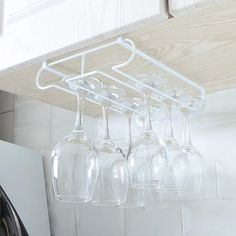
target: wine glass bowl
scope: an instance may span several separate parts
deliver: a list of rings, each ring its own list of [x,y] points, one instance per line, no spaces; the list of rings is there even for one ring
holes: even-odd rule
[[[79,79],[77,83],[70,84],[71,88],[75,89],[77,96],[77,100],[78,102],[76,118],[74,128],[71,133],[64,137],[55,147],[52,152],[51,159],[52,157],[52,175],[53,191],[56,199],[60,201],[71,202],[85,203],[91,201],[92,196],[95,182],[97,176],[96,157],[96,153],[93,148],[91,142],[85,133],[82,126],[83,110],[84,96],[86,92],[79,87],[77,87],[78,83],[81,86],[88,86],[91,88],[95,88],[95,82],[98,83],[94,78],[90,78],[85,81],[84,79]]]
[[[132,186],[136,188],[160,188],[163,182],[161,174],[163,170],[167,164],[166,154],[164,148],[160,143],[159,139],[151,133],[143,133],[141,137],[134,143],[129,158],[129,164],[132,174],[132,182],[133,180]]]
[[[54,194],[56,199],[60,201],[71,202],[90,202],[94,184],[92,181],[97,176],[96,169],[96,153],[92,149],[90,144],[86,136],[80,133],[74,132],[66,136],[57,144],[52,153],[53,167],[53,180]]]
[[[185,106],[180,106],[180,110],[181,110],[184,116],[184,123],[183,142],[182,146],[181,151],[177,157],[173,165],[173,172],[175,173],[175,177],[176,185],[179,186],[180,191],[178,195],[183,198],[190,196],[193,197],[198,197],[204,194],[206,173],[204,160],[200,153],[192,144],[190,133],[189,116],[190,112],[194,112],[187,107],[187,105],[191,107],[195,98],[184,95],[179,99],[185,103]]]
[[[134,142],[130,155],[128,159],[132,177],[131,180],[132,181],[131,186],[134,188],[142,188],[163,189],[167,186],[164,187],[165,180],[168,167],[168,162],[165,149],[160,138],[155,135],[152,129],[151,119],[150,114],[150,106],[151,90],[142,84],[146,84],[150,86],[155,86],[157,87],[161,84],[158,77],[155,75],[142,74],[137,76],[137,77],[141,83],[137,83],[137,87],[143,92],[143,96],[145,107],[145,130],[141,136]]]
[[[103,140],[99,141],[96,147],[98,153],[97,158],[98,177],[97,175],[96,182],[94,192],[92,199],[92,204],[96,205],[109,206],[114,206],[123,204],[126,200],[128,190],[129,172],[127,162],[120,150],[113,142],[110,137],[109,127],[108,120],[108,110],[110,105],[110,101],[103,98],[106,97],[112,100],[116,100],[122,94],[122,90],[119,89],[113,86],[104,85],[100,91],[101,96],[96,97],[97,100],[102,103],[103,107],[104,132],[104,136]]]
[[[109,145],[104,145],[104,148],[100,147],[101,148],[97,147],[98,154],[97,159],[98,174],[92,199],[92,205],[109,205],[113,206],[121,204],[126,201],[126,194],[128,186],[128,169],[123,157],[117,150],[116,148],[113,148]]]
[[[181,199],[190,198],[188,197],[194,198],[201,197],[204,193],[205,189],[204,180],[206,176],[205,169],[204,161],[202,157],[198,151],[188,150],[189,151],[183,150],[176,158],[175,163],[173,166],[174,177],[175,183],[179,191],[176,196]]]

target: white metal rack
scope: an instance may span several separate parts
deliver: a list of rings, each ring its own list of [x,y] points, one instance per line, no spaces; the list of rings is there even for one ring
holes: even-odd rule
[[[166,93],[158,89],[151,86],[140,81],[135,77],[121,70],[133,62],[136,56],[140,57],[149,63],[164,71],[172,76],[188,85],[198,92],[199,98],[203,101],[205,101],[205,89],[201,86],[194,82],[157,60],[136,48],[135,43],[131,40],[120,37],[115,40],[97,47],[92,48],[86,51],[74,54],[52,62],[48,63],[46,61],[42,63],[42,66],[39,70],[36,77],[36,84],[39,89],[43,90],[53,88],[55,88],[71,94],[75,94],[75,92],[71,90],[69,84],[72,83],[81,78],[101,76],[105,78],[115,82],[127,88],[136,92],[141,92],[138,88],[127,82],[120,79],[113,75],[108,74],[101,70],[96,70],[90,71],[85,73],[86,56],[100,50],[117,45],[119,45],[130,52],[131,54],[128,59],[124,62],[120,64],[112,66],[112,71],[116,74],[125,77],[129,81],[139,84],[151,90],[153,95],[158,95],[171,100],[175,103],[179,104],[193,110],[194,108],[186,104],[177,98],[173,97]],[[72,76],[64,73],[53,67],[76,58],[81,59],[81,64],[80,73]],[[113,104],[116,105],[116,109],[113,108],[113,110],[119,111],[119,107],[129,110],[137,114],[137,111],[120,103],[116,101],[103,96],[96,91],[86,88],[79,86],[79,89],[83,90],[87,92],[91,95],[94,95],[102,98],[103,99],[107,100]],[[63,86],[57,85],[58,84],[42,85],[40,81],[41,76],[44,71],[51,73],[54,75],[59,77],[61,82],[62,82]],[[90,96],[85,99],[96,104],[100,104]],[[152,99],[159,101],[158,96],[152,96]]]

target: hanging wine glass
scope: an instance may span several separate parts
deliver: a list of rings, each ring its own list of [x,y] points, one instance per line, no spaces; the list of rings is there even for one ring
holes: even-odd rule
[[[165,145],[167,153],[168,163],[169,161],[170,168],[172,168],[173,163],[177,155],[181,150],[181,148],[179,144],[175,138],[174,135],[173,131],[172,116],[173,103],[171,99],[166,97],[164,97],[162,96],[161,98],[167,109],[166,110],[166,126],[164,140]],[[172,88],[168,85],[166,85],[162,87],[162,92],[166,94],[171,97],[176,98],[176,89]]]
[[[124,147],[122,149],[127,160],[130,154],[132,147],[132,122],[133,111],[137,109],[139,105],[138,103],[140,99],[135,97],[133,98],[127,95],[126,96],[122,96],[122,97],[119,102],[124,106],[120,106],[120,110],[123,115],[125,119],[125,131],[126,129],[125,143]]]
[[[98,175],[96,181],[95,188],[92,200],[92,204],[99,205],[119,205],[124,203],[126,199],[128,189],[129,175],[128,167],[127,162],[125,158],[122,154],[120,150],[113,142],[110,137],[109,127],[108,120],[108,115],[110,104],[111,103],[97,95],[96,99],[103,104],[103,109],[104,131],[104,136],[103,140],[96,145],[96,149],[98,153],[97,160]],[[101,95],[110,99],[115,100],[122,94],[121,90],[113,86],[108,86],[104,85],[100,92]]]
[[[204,181],[206,172],[205,171],[205,166],[203,158],[199,152],[192,144],[190,135],[189,116],[189,109],[185,107],[186,108],[180,108],[184,116],[184,123],[183,142],[182,149],[181,153],[177,156],[173,165],[173,171],[175,175],[175,183],[177,187],[182,191],[177,195],[181,197],[188,196],[193,196],[197,197],[203,194],[204,188]]]
[[[129,169],[129,183],[126,201],[122,204],[118,206],[121,208],[139,208],[144,207],[144,190],[142,189],[133,188],[130,184],[131,184],[131,174]],[[127,162],[132,148],[132,132],[131,125],[132,115],[133,115],[132,111],[126,108],[121,108],[121,110],[125,118],[126,122],[126,137],[125,139],[126,143],[124,148],[123,149],[124,154],[126,158]],[[136,102],[136,98],[131,99],[130,97],[123,97],[123,101],[119,101],[125,106],[134,110],[137,109],[138,105]]]
[[[175,174],[173,171],[173,164],[177,156],[181,151],[181,147],[175,138],[173,132],[172,117],[172,113],[173,103],[170,97],[171,97],[176,98],[176,89],[171,87],[167,84],[165,84],[165,85],[161,87],[161,91],[169,96],[169,97],[167,97],[161,96],[160,98],[163,102],[167,108],[166,113],[166,124],[165,135],[163,139],[167,154],[167,157],[169,165],[169,178],[165,178],[168,182],[165,184],[169,186],[169,190],[171,190],[175,192],[180,192],[181,190],[176,187],[175,184]]]
[[[165,189],[164,184],[166,180],[166,174],[169,168],[165,149],[161,142],[160,138],[155,135],[152,130],[152,126],[150,116],[150,104],[151,90],[139,83],[137,83],[137,88],[142,89],[145,106],[145,130],[141,137],[137,139],[133,145],[129,158],[129,164],[131,172],[132,178],[132,187],[137,188],[146,188]],[[148,75],[144,74],[144,75],[137,76],[137,79],[143,83],[148,85],[152,87],[156,86],[156,82],[158,85],[158,78],[154,75]]]
[[[94,78],[82,78],[70,85],[72,90],[76,92],[78,105],[77,106],[77,111],[74,128],[71,133],[64,137],[55,147],[52,152],[52,179],[55,198],[60,201],[71,202],[89,202],[91,199],[97,174],[97,171],[95,159],[96,154],[90,141],[84,132],[82,123],[83,117],[84,98],[85,92],[80,88],[93,89],[100,87],[99,81]]]

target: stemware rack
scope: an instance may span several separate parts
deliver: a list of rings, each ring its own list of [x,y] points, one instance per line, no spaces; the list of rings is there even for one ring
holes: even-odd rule
[[[142,93],[134,84],[138,84],[152,91],[152,99],[162,103],[160,97],[170,99],[173,103],[178,104],[191,110],[196,110],[196,108],[188,104],[177,97],[171,95],[162,90],[153,87],[140,81],[137,77],[132,75],[128,72],[123,70],[135,60],[135,57],[141,57],[144,61],[172,76],[176,81],[180,81],[189,86],[198,94],[197,96],[201,101],[205,102],[205,90],[202,86],[187,78],[173,69],[138,49],[136,47],[133,41],[119,36],[118,38],[108,43],[95,47],[89,49],[85,51],[73,54],[50,62],[44,61],[36,76],[36,84],[39,89],[43,90],[55,88],[71,94],[75,95],[75,91],[73,90],[71,85],[81,78],[85,79],[88,77],[103,77],[124,87],[135,92]],[[111,66],[112,73],[108,73],[100,69],[93,70],[85,72],[86,57],[91,54],[117,45],[128,51],[130,55],[124,62]],[[101,106],[98,101],[93,98],[96,96],[106,100],[115,106],[110,109],[120,112],[122,108],[128,110],[134,113],[140,112],[119,102],[104,96],[97,91],[77,85],[77,88],[87,92],[86,100]],[[58,66],[75,59],[81,60],[79,73],[65,73],[57,68]],[[59,83],[43,84],[41,83],[43,71],[49,73],[59,78]],[[125,80],[119,79],[123,77]]]

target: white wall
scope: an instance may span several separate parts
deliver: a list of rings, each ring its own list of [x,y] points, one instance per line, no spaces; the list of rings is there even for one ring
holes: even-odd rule
[[[105,207],[79,206],[75,207],[71,205],[64,204],[54,201],[51,190],[48,164],[50,152],[56,142],[71,130],[74,120],[74,113],[62,109],[57,107],[26,99],[20,98],[16,98],[15,117],[15,128],[14,135],[16,143],[25,146],[41,151],[45,157],[45,171],[47,183],[50,216],[52,232],[56,236],[74,235],[85,236],[178,236],[231,236],[236,234],[236,226],[235,222],[236,214],[236,153],[235,149],[236,143],[236,90],[232,90],[209,95],[208,102],[205,113],[192,118],[192,138],[195,145],[205,157],[207,163],[209,176],[208,181],[207,196],[208,200],[200,201],[189,201],[183,204],[174,204],[171,208],[153,211],[144,211],[139,209],[133,210],[127,210]],[[112,137],[118,142],[122,144],[123,136],[124,120],[119,116],[113,116],[111,124]],[[91,137],[96,136],[101,134],[101,118],[91,118],[87,117],[85,121],[86,129]],[[177,113],[175,121],[175,133],[179,139],[181,135],[182,121]],[[134,134],[136,135],[141,132],[135,128]],[[160,127],[160,131],[164,130]]]

